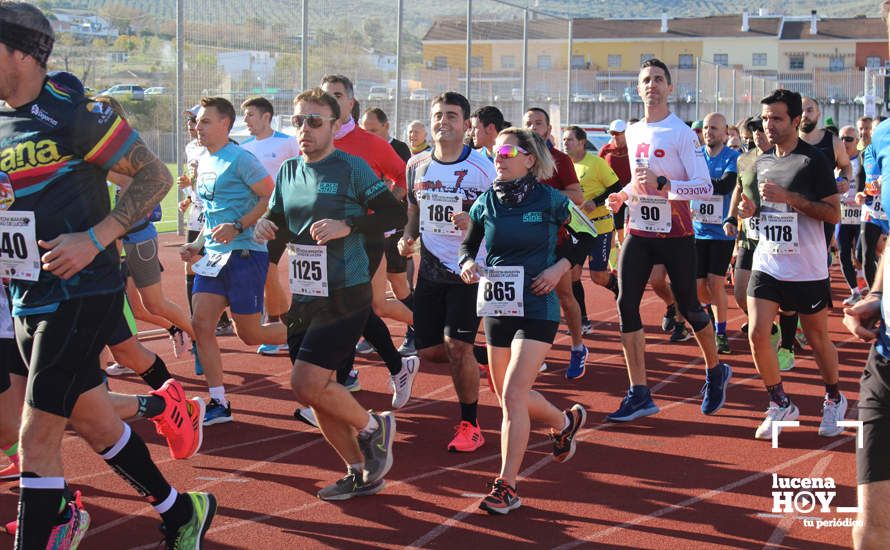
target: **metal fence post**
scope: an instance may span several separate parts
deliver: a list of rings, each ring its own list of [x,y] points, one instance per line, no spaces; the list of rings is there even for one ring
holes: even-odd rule
[[[467,0],[466,5],[466,26],[467,30],[466,41],[466,71],[465,94],[467,99],[471,100],[470,88],[471,84],[471,75],[472,49],[472,0]]]
[[[737,113],[737,101],[738,103],[736,92],[736,71],[734,68],[732,71],[732,85],[731,89],[732,101],[732,123],[730,124],[735,124]]]
[[[175,156],[177,168],[177,176],[182,174],[184,146],[183,137],[182,112],[185,106],[184,87],[184,13],[183,0],[176,0],[176,58],[177,56],[175,107],[173,116],[174,120],[174,130]],[[183,213],[177,210],[177,233],[181,236],[185,234],[185,227]],[[184,193],[181,189],[177,194],[180,201],[184,199]]]
[[[401,86],[402,72],[402,40],[403,18],[403,4],[404,0],[397,0],[397,32],[396,39],[396,88],[394,98],[394,134],[397,139],[403,139],[400,135],[401,122],[400,117]]]
[[[721,65],[715,65],[715,74],[714,99],[714,112],[719,112],[720,90],[720,81]]]
[[[308,69],[309,65],[308,48],[308,0],[302,0],[301,42],[301,90],[306,90],[308,86]]]
[[[567,79],[566,112],[565,116],[566,126],[572,122],[571,116],[572,96],[572,68],[573,46],[573,19],[569,19],[568,26],[568,41],[567,64],[568,77]]]
[[[527,67],[528,57],[528,18],[529,12],[528,8],[524,8],[523,23],[523,38],[522,61],[522,68],[521,85],[522,99],[521,103],[522,113],[525,113],[527,105],[527,83],[528,71]]]
[[[700,103],[701,73],[701,58],[697,58],[696,63],[695,91],[695,120],[699,120],[700,116]]]

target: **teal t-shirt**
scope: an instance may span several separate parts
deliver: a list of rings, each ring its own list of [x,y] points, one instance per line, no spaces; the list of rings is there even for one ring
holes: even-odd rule
[[[368,210],[368,202],[383,193],[388,192],[388,187],[363,159],[335,149],[332,154],[317,162],[307,162],[302,156],[285,161],[278,173],[270,207],[271,213],[284,215],[295,244],[317,245],[309,231],[312,224],[323,219],[341,220],[347,218],[365,215]],[[344,238],[328,242],[326,246],[329,291],[365,284],[370,281],[368,261],[363,234],[353,232]],[[294,299],[308,301],[314,298],[295,294]]]
[[[487,251],[486,264],[490,266],[522,266],[524,270],[524,317],[560,322],[560,306],[555,290],[541,297],[530,290],[532,280],[556,262],[556,246],[559,229],[569,217],[568,198],[560,191],[542,184],[536,184],[520,204],[513,207],[504,205],[499,202],[492,188],[480,195],[471,208],[469,214],[474,223],[483,224],[485,244]]]
[[[214,154],[209,152],[200,158],[196,178],[196,189],[205,206],[205,220],[204,233],[206,237],[205,249],[212,252],[221,253],[237,250],[252,250],[262,252],[267,250],[266,244],[257,242],[253,239],[254,227],[245,228],[243,232],[226,244],[215,241],[210,236],[213,228],[224,223],[233,223],[254,208],[260,198],[250,188],[268,176],[264,167],[252,154],[233,143],[229,143]]]

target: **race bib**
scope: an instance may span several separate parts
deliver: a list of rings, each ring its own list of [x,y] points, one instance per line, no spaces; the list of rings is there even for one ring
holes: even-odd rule
[[[39,250],[36,237],[36,220],[33,212],[25,211],[10,211],[0,210],[0,277],[29,281],[34,281],[38,280],[41,268]]]
[[[862,207],[855,204],[841,203],[841,225],[859,225],[861,219]]]
[[[723,205],[724,197],[720,196],[714,196],[691,201],[693,219],[701,223],[710,224],[718,224],[722,225],[723,219],[722,215],[723,211]]]
[[[209,277],[213,278],[217,277],[222,268],[226,265],[232,252],[218,253],[209,252],[192,265],[192,270],[197,274],[205,277]]]
[[[203,229],[205,221],[205,214],[203,206],[195,203],[193,203],[189,211],[188,229],[191,231],[200,231]]]
[[[456,193],[421,191],[418,195],[418,199],[420,211],[420,233],[430,233],[444,235],[462,235],[462,231],[454,227],[451,218],[452,214],[462,211],[462,198],[460,194]]]
[[[759,226],[760,228],[760,218],[756,216],[752,216],[745,220],[745,228],[746,234],[748,238],[754,240],[758,240],[760,237]]]
[[[770,213],[761,213],[760,241],[757,246],[764,246],[768,254],[783,255],[800,254],[798,227],[798,213],[790,213],[776,214]]]
[[[670,204],[667,198],[655,196],[639,196],[635,200],[631,200],[629,205],[630,215],[630,228],[642,231],[661,233],[669,233],[671,229],[671,209]]]
[[[476,309],[478,316],[483,317],[512,316],[519,317],[524,316],[524,268],[520,266],[500,266],[483,268],[478,287]]]
[[[290,289],[293,294],[318,297],[325,297],[329,296],[328,281],[328,275],[326,246],[312,245],[301,245],[289,243],[288,246],[290,267],[289,272],[289,283]]]

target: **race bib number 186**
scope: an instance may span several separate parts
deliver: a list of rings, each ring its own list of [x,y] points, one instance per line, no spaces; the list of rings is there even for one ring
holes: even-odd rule
[[[430,233],[444,235],[461,235],[462,231],[456,228],[451,220],[453,214],[462,210],[462,199],[460,194],[453,193],[421,191],[418,196],[420,212],[420,233]]]

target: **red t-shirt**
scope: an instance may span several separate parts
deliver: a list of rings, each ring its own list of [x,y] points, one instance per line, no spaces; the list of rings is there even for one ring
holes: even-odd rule
[[[631,178],[630,166],[627,147],[618,147],[609,142],[600,149],[598,155],[606,161],[619,178],[619,183],[623,186],[630,182]]]
[[[396,186],[406,191],[406,164],[398,155],[389,143],[377,136],[368,132],[356,125],[356,127],[342,138],[334,141],[335,148],[365,160],[379,177],[394,182]]]
[[[569,185],[580,183],[574,167],[574,163],[568,155],[556,149],[548,142],[549,150],[554,159],[556,166],[556,170],[552,177],[540,182],[563,192]]]

